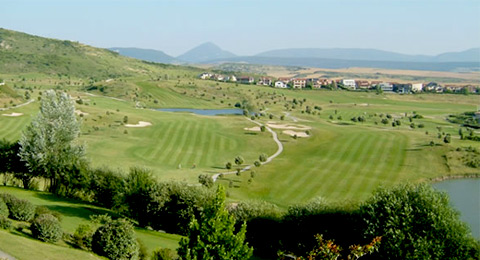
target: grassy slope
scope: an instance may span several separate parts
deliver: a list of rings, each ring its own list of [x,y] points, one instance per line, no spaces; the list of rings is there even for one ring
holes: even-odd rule
[[[0,249],[19,260],[36,260],[40,259],[59,260],[74,260],[83,259],[87,260],[104,259],[92,253],[80,250],[52,244],[45,243],[32,238],[10,233],[2,230],[0,230]]]
[[[38,206],[44,206],[52,210],[60,212],[63,216],[61,224],[65,232],[73,233],[80,223],[88,223],[90,215],[107,214],[113,215],[113,213],[105,209],[94,206],[73,200],[59,198],[48,193],[44,192],[39,192],[29,191],[18,188],[5,187],[1,186],[0,191],[12,194],[20,198],[28,200]],[[137,228],[136,230],[137,236],[146,246],[150,252],[161,247],[176,249],[180,236],[171,234],[155,232]],[[23,253],[16,247],[3,246],[0,238],[0,249],[14,256]],[[78,250],[74,250],[70,248],[59,248],[60,252],[60,256],[72,253],[72,256],[79,255],[84,252],[76,254]],[[13,240],[25,240],[21,242],[34,247],[39,244],[35,241],[30,241],[30,238],[21,238],[14,236]],[[59,246],[45,246],[45,252],[50,252]],[[48,245],[42,242],[41,245]],[[33,259],[31,258],[25,257],[25,259]],[[22,256],[18,259],[24,259]]]

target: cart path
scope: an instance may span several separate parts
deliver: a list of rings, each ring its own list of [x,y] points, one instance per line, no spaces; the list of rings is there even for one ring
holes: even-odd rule
[[[269,163],[283,152],[283,145],[278,138],[278,134],[269,127],[265,125],[266,130],[270,132],[272,135],[273,140],[274,140],[278,147],[277,151],[274,154],[267,158],[266,162],[261,162],[262,165]],[[236,174],[238,172],[236,171],[229,171],[231,172],[220,173],[214,174],[212,177],[213,181],[215,182],[221,174],[226,175],[232,174]],[[240,172],[244,172],[251,169],[253,165],[248,165],[240,170]],[[247,118],[249,121],[260,126],[264,125],[263,124]]]

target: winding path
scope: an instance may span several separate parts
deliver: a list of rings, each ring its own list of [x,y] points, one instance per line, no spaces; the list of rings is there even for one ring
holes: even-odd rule
[[[266,130],[270,132],[272,135],[273,140],[274,140],[278,147],[277,151],[274,154],[267,158],[266,162],[261,162],[262,165],[269,163],[283,152],[283,145],[278,138],[278,134],[269,127],[265,125]],[[212,177],[213,181],[215,182],[221,174],[226,175],[235,174],[238,172],[236,171],[229,171],[231,172],[220,173],[214,174]],[[240,172],[244,172],[251,169],[253,165],[248,165],[240,170]],[[251,122],[260,126],[264,125],[248,118],[246,119],[250,121],[252,121]]]
[[[2,251],[0,251],[0,259],[14,260],[17,259],[12,256]]]
[[[0,111],[5,111],[11,109],[17,108],[28,105],[29,104],[35,101],[36,100],[32,99],[24,103],[11,107],[4,108],[0,108]]]

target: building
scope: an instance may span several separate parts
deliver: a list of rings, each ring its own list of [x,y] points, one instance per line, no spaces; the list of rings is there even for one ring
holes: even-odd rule
[[[342,82],[343,86],[349,89],[355,90],[356,88],[356,83],[354,79],[343,79]]]
[[[264,77],[262,78],[260,78],[257,83],[257,85],[261,85],[270,86],[272,85],[272,80],[270,78]]]
[[[274,86],[276,87],[274,88],[286,88],[288,87],[287,84],[282,81],[276,81]]]
[[[244,84],[250,84],[254,83],[254,79],[253,77],[243,76],[242,77],[238,77],[237,80],[237,82]]]
[[[293,88],[304,88],[306,87],[307,79],[305,78],[296,78],[294,79],[293,80]]]
[[[381,84],[383,82],[379,81],[371,81],[370,84],[371,87],[374,88]]]
[[[393,92],[393,85],[391,83],[385,82],[383,82],[377,85],[383,92]]]
[[[203,80],[207,79],[210,79],[213,75],[209,73],[203,73],[199,75],[200,80],[201,79],[205,79]]]
[[[370,87],[370,83],[367,81],[362,80],[358,80],[357,82],[356,80],[356,85],[358,89],[369,89]]]
[[[237,80],[237,79],[233,74],[231,77],[230,75],[229,81],[234,82],[238,81]]]
[[[407,94],[411,92],[412,86],[411,84],[410,84],[397,83],[393,84],[393,91],[402,94]]]
[[[415,83],[413,84],[412,84],[411,88],[412,92],[421,92],[423,89],[423,83]]]
[[[292,80],[291,78],[287,77],[282,77],[278,78],[278,81],[281,81],[285,83],[286,84],[290,83]]]

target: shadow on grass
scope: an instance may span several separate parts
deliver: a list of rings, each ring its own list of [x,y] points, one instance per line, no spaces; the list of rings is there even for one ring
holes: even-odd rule
[[[63,198],[52,194],[44,193],[36,193],[35,196],[43,200],[54,202],[70,204],[71,205],[43,205],[53,211],[59,212],[61,214],[65,216],[78,217],[83,218],[89,220],[91,215],[102,215],[107,214],[113,217],[118,217],[119,215],[114,212],[110,210],[98,207],[93,205],[89,205],[85,202],[73,199]]]
[[[243,133],[246,135],[259,135],[257,133],[247,132]]]
[[[86,206],[70,206],[50,205],[45,206],[50,210],[58,212],[64,216],[73,217],[77,217],[82,218],[86,220],[89,220],[91,215],[103,215],[107,214],[113,217],[117,217],[117,214],[116,214],[109,210],[98,208]]]

